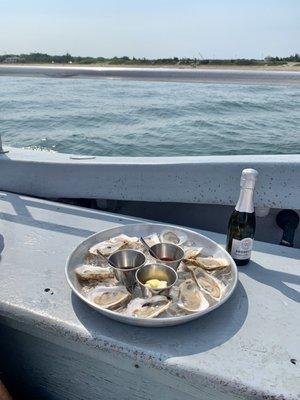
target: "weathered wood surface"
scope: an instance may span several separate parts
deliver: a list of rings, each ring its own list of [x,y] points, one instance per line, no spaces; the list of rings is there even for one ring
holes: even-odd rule
[[[64,267],[67,256],[82,239],[95,232],[121,224],[136,223],[136,219],[0,192],[0,297],[1,345],[0,354],[1,370],[15,372],[10,376],[18,382],[25,380],[39,399],[154,399],[166,397],[172,399],[244,399],[253,398],[296,399],[299,395],[299,352],[300,250],[256,242],[252,262],[246,267],[240,268],[240,280],[236,292],[226,304],[203,318],[183,326],[159,329],[151,329],[128,326],[110,320],[85,305],[71,293],[64,276]],[[203,233],[220,243],[224,242],[225,236],[209,232]]]

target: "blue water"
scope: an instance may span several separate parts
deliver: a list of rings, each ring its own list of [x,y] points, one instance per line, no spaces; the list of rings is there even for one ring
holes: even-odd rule
[[[148,156],[250,154],[269,154],[300,153],[300,85],[191,83],[145,82],[121,80],[38,78],[6,77],[2,76],[0,80],[0,128],[4,144],[20,147],[40,148],[69,153],[111,156],[115,155]]]

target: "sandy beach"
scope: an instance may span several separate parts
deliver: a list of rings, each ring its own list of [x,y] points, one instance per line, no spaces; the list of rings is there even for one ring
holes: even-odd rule
[[[117,65],[106,63],[101,63],[84,65],[80,64],[70,64],[75,66],[100,67],[105,67],[116,68],[120,67],[125,68],[156,68],[179,69],[184,69],[207,70],[243,70],[274,71],[291,71],[300,72],[300,63],[292,62],[285,65],[263,65],[265,66],[257,65],[247,65],[243,66],[235,65],[199,65],[195,66],[187,65],[179,65],[181,64],[173,65],[168,64],[164,65],[143,65],[139,64],[133,65],[123,64]],[[52,63],[48,65],[53,65]]]
[[[203,66],[195,68],[188,66],[169,66],[171,65],[157,66],[126,65],[94,64],[85,65],[79,64],[42,64],[38,65],[30,64],[0,64],[0,76],[20,76],[64,78],[91,78],[114,79],[145,80],[151,81],[182,82],[224,83],[267,84],[300,84],[300,68],[295,67],[283,68],[282,66],[275,68],[250,67],[216,66]]]
[[[214,70],[257,71],[277,71],[296,72],[300,72],[300,62],[290,62],[284,65],[243,65],[245,66],[237,65],[199,65],[195,66],[187,65],[179,65],[181,64],[171,65],[167,64],[163,65],[153,65],[149,64],[145,65],[139,64],[119,64],[101,63],[81,64],[77,63],[63,64],[58,63],[54,64],[22,64],[16,63],[10,64],[6,63],[0,64],[4,66],[21,66],[32,67],[36,66],[53,67],[66,67],[95,68],[124,68],[129,69],[133,68],[144,69],[176,69],[209,70]]]

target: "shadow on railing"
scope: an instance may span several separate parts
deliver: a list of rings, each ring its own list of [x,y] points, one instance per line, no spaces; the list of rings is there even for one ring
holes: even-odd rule
[[[241,329],[247,317],[249,304],[247,294],[244,287],[239,281],[236,289],[232,296],[227,302],[217,309],[190,323],[173,327],[166,327],[163,329],[138,327],[126,325],[112,320],[100,314],[81,301],[75,294],[71,295],[73,308],[78,318],[91,335],[91,341],[101,336],[108,337],[113,341],[124,343],[124,346],[133,348],[138,347],[142,349],[145,357],[151,357],[149,353],[154,352],[163,345],[163,354],[159,355],[163,361],[169,358],[185,356],[202,353],[221,345],[229,340]],[[178,337],[182,338],[178,344]],[[149,331],[151,336],[151,340],[149,340]],[[144,331],[145,335],[140,333]]]
[[[133,223],[139,220],[130,217],[120,216],[101,211],[91,210],[86,208],[57,203],[52,203],[45,200],[24,197],[17,194],[2,192],[0,195],[0,202],[7,203],[7,206],[0,206],[0,219],[49,231],[54,231],[84,238],[89,236],[101,230],[100,223],[97,230],[97,222],[111,222],[116,224],[126,224]],[[96,227],[94,229],[88,229],[81,227],[83,221],[78,219],[75,222],[73,218],[65,218],[64,215],[67,215],[92,220],[91,222],[84,221],[84,225]],[[50,212],[57,212],[61,214],[60,223],[50,221]],[[9,213],[9,209],[14,211]],[[48,220],[44,219],[48,216]]]
[[[300,287],[300,276],[286,272],[278,271],[271,269],[266,269],[261,265],[257,263],[252,261],[250,265],[246,268],[242,269],[242,273],[259,282],[265,285],[272,287],[280,292],[287,297],[296,302],[300,303],[300,292],[292,287],[288,286],[288,284],[296,285]]]

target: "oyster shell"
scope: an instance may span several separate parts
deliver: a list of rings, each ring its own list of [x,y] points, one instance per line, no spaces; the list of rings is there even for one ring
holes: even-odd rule
[[[194,259],[202,253],[203,248],[193,247],[186,247],[185,249],[184,247],[185,255],[185,259],[189,260],[190,259]]]
[[[220,300],[224,291],[225,287],[221,281],[214,277],[209,274],[201,268],[193,268],[192,267],[191,272],[196,283],[199,287],[201,289],[215,300],[218,301]]]
[[[193,279],[188,279],[180,284],[179,289],[179,294],[178,307],[185,310],[189,313],[202,311],[209,307],[209,304],[205,297]]]
[[[138,242],[140,240],[136,237],[130,237],[124,234],[120,235],[105,241],[96,244],[89,249],[89,253],[94,254],[92,255],[97,255],[97,251],[98,251],[105,256],[108,256],[127,245],[133,244]]]
[[[180,245],[187,241],[187,236],[183,233],[178,234],[173,231],[169,230],[165,230],[167,231],[163,231],[160,235],[160,241],[164,243],[171,243],[176,245]]]
[[[169,296],[172,301],[172,306],[178,302],[179,298],[180,291],[179,290],[179,286],[174,285],[170,290],[169,292]]]
[[[197,256],[199,257],[185,259],[185,262],[189,262],[195,266],[197,266],[210,271],[218,269],[221,269],[229,266],[230,264],[226,259],[210,257],[203,257]]]
[[[160,243],[160,239],[158,235],[155,233],[148,236],[144,237],[143,238],[149,247],[151,247],[156,244]]]
[[[111,268],[105,268],[96,266],[88,265],[83,265],[77,268],[76,267],[75,272],[78,278],[82,281],[98,281],[100,282],[105,280],[114,278],[114,274]]]
[[[131,299],[131,295],[124,286],[113,286],[109,287],[101,286],[96,286],[90,290],[87,294],[87,298],[94,303],[102,308],[112,310],[119,308],[125,305]]]
[[[170,307],[171,301],[167,297],[158,295],[148,299],[136,298],[129,303],[124,313],[132,317],[147,318],[152,318],[156,317],[162,313]]]
[[[84,262],[86,265],[95,266],[106,268],[108,265],[106,261],[104,261],[103,257],[102,257],[97,254],[93,254],[89,252],[87,252],[84,259]]]

